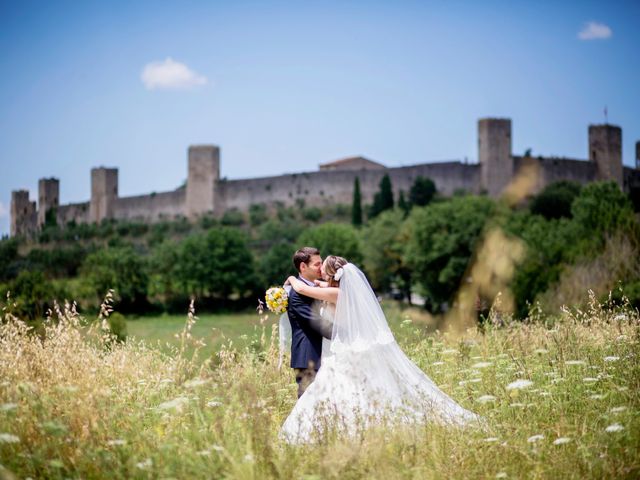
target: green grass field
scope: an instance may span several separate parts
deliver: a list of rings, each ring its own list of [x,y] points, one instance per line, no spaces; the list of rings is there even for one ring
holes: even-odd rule
[[[296,402],[296,386],[290,368],[278,369],[278,347],[265,336],[259,320],[254,314],[205,316],[184,330],[184,317],[130,320],[130,341],[117,345],[98,327],[86,332],[80,319],[68,311],[58,322],[47,326],[43,338],[30,334],[23,323],[7,316],[0,324],[0,478],[193,478],[284,479],[429,478],[437,479],[540,478],[639,478],[640,469],[640,318],[636,310],[608,310],[594,304],[586,311],[562,312],[530,324],[519,323],[468,331],[461,337],[429,331],[430,320],[417,311],[401,311],[392,306],[386,311],[402,349],[439,387],[466,408],[481,414],[488,422],[485,429],[453,429],[433,424],[366,430],[351,438],[328,434],[311,446],[291,446],[279,440],[278,430]],[[202,355],[194,362],[191,355],[199,335],[213,338],[207,346],[214,356]],[[150,345],[149,339],[174,342],[174,354],[168,356]],[[231,347],[210,333],[214,327],[234,341]],[[270,332],[272,319],[265,322],[264,330]],[[147,337],[143,344],[132,337]],[[245,334],[248,347],[240,345]]]

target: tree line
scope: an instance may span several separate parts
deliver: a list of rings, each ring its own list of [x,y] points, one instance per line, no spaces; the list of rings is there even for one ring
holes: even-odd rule
[[[194,296],[200,309],[243,308],[255,305],[268,286],[280,284],[292,271],[291,255],[301,245],[314,245],[324,254],[342,255],[363,267],[377,293],[390,294],[408,301],[417,294],[424,299],[426,309],[436,313],[447,309],[462,282],[468,281],[468,270],[478,246],[489,228],[497,228],[525,244],[525,255],[515,269],[509,285],[514,294],[518,317],[525,318],[537,300],[551,304],[560,287],[576,281],[576,289],[588,289],[581,278],[591,278],[599,295],[614,290],[640,306],[640,227],[630,199],[612,182],[593,183],[583,187],[572,182],[553,183],[526,204],[511,206],[483,195],[456,194],[448,199],[439,195],[431,179],[418,177],[409,191],[395,194],[389,176],[384,176],[371,205],[362,205],[359,180],[355,179],[352,206],[319,208],[299,202],[295,207],[270,209],[256,204],[247,213],[230,211],[223,219],[203,218],[195,225],[184,220],[153,225],[109,221],[99,225],[48,226],[34,242],[16,238],[0,240],[0,289],[10,292],[12,308],[23,317],[41,318],[52,305],[52,299],[75,299],[84,310],[96,309],[109,288],[115,290],[118,311],[128,312],[184,311],[190,298]],[[623,263],[609,261],[607,255],[624,250],[628,256]],[[478,299],[480,304],[490,305],[493,299]]]

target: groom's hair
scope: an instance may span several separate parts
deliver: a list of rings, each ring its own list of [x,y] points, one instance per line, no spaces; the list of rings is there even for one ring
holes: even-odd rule
[[[303,263],[308,264],[312,256],[316,255],[320,255],[320,251],[316,248],[312,247],[303,247],[295,252],[293,257],[293,261],[296,271],[300,272],[300,265]]]

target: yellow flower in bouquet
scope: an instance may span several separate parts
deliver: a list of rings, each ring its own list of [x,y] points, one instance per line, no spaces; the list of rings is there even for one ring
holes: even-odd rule
[[[288,304],[288,295],[286,291],[283,287],[271,287],[266,291],[265,298],[268,309],[272,312],[277,314],[281,314],[286,312]]]

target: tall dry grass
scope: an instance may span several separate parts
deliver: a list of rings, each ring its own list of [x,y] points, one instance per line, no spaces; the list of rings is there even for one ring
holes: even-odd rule
[[[526,323],[508,323],[499,328],[488,323],[484,331],[469,329],[462,338],[439,333],[427,335],[406,315],[396,321],[404,350],[440,387],[463,405],[487,418],[487,430],[454,430],[434,425],[415,425],[401,429],[371,429],[354,438],[329,437],[316,446],[293,447],[278,440],[278,429],[294,405],[296,387],[289,369],[278,370],[277,347],[264,336],[255,338],[252,346],[237,351],[231,343],[204,362],[185,354],[192,339],[189,329],[197,319],[191,310],[175,351],[167,356],[139,342],[115,343],[103,319],[88,326],[71,304],[52,313],[42,336],[30,334],[26,323],[4,314],[0,329],[0,459],[4,476],[45,478],[533,478],[634,478],[640,473],[640,369],[638,360],[640,336],[638,311],[600,305],[594,299],[584,310],[562,310],[554,316],[541,316]]]

